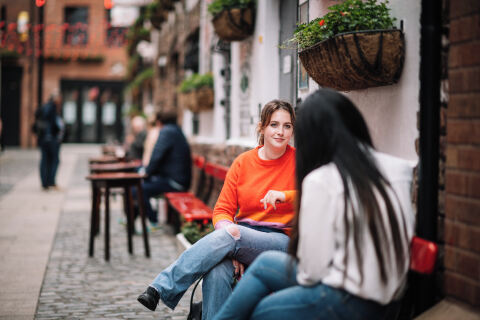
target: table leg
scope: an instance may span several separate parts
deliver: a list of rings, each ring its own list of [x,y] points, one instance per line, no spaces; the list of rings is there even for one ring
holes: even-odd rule
[[[89,256],[93,258],[94,252],[94,238],[97,231],[97,227],[96,223],[98,215],[98,207],[96,204],[99,202],[97,198],[99,198],[100,194],[95,182],[92,182],[92,199],[91,220],[90,227],[89,248]]]
[[[99,185],[97,185],[96,188],[96,196],[94,206],[95,217],[94,226],[95,227],[94,232],[95,230],[94,235],[96,236],[100,234],[100,214],[101,194],[101,189]]]
[[[133,248],[132,237],[134,228],[133,207],[132,193],[129,185],[124,188],[124,194],[125,210],[127,221],[127,231],[128,249],[130,254],[133,254]]]
[[[137,184],[137,192],[138,198],[137,196],[140,213],[141,218],[143,235],[145,250],[145,255],[150,258],[150,252],[148,240],[148,235],[146,226],[145,215],[146,215],[145,210],[145,206],[143,200],[143,192],[142,183],[140,180]]]
[[[105,260],[109,262],[110,254],[109,248],[110,242],[109,236],[110,234],[110,230],[109,203],[109,194],[110,190],[108,184],[105,188]]]

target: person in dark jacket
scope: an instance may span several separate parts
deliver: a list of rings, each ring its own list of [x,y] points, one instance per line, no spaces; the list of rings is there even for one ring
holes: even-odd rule
[[[179,192],[186,191],[190,188],[191,178],[191,154],[190,147],[181,129],[176,123],[177,119],[176,114],[168,112],[161,112],[158,117],[161,127],[157,140],[153,149],[151,157],[145,172],[148,176],[144,181],[143,186],[144,202],[148,218],[149,218],[151,225],[155,227],[158,222],[157,212],[153,210],[150,204],[150,198],[154,197],[166,192]]]
[[[41,151],[40,172],[41,183],[44,190],[51,188],[57,188],[56,181],[56,175],[59,163],[59,156],[60,146],[63,134],[62,123],[56,111],[60,109],[62,100],[60,92],[56,91],[51,94],[49,101],[42,106],[37,110],[36,119],[37,117],[36,131],[38,138],[38,145]]]

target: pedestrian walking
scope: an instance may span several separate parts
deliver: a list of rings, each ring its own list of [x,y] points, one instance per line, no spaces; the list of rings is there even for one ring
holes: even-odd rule
[[[242,275],[244,268],[242,259],[236,254],[243,249],[286,251],[289,237],[290,225],[294,210],[291,203],[280,204],[275,209],[270,206],[266,207],[261,201],[264,195],[271,189],[290,191],[284,194],[288,198],[294,192],[295,162],[295,148],[288,146],[293,133],[295,118],[294,110],[288,102],[273,100],[265,105],[262,111],[261,120],[258,126],[259,146],[238,156],[229,169],[221,192],[213,212],[213,223],[216,230],[202,238],[186,251],[172,264],[160,273],[146,290],[138,299],[143,305],[154,311],[160,299],[173,310],[189,286],[203,275],[202,294],[203,298],[202,319],[211,320],[231,293],[235,275]]]
[[[58,91],[54,91],[47,102],[38,109],[35,114],[35,121],[33,129],[37,136],[38,140],[38,145],[41,151],[40,170],[41,185],[43,190],[47,190],[50,188],[57,189],[56,180],[56,175],[60,161],[59,152],[60,154],[60,146],[64,135],[65,127],[62,119],[59,114],[61,109],[62,97]]]
[[[409,245],[413,235],[415,222],[410,195],[413,168],[410,162],[375,151],[364,119],[350,100],[340,93],[326,89],[321,89],[309,96],[299,109],[296,133],[297,158],[296,167],[299,207],[296,212],[288,254],[279,252],[266,252],[259,256],[246,272],[230,297],[214,319],[387,319],[386,314],[395,308],[405,289],[409,264]]]

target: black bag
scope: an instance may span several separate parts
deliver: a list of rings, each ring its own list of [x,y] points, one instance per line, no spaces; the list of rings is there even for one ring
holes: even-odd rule
[[[193,302],[194,295],[197,287],[203,278],[204,276],[203,274],[201,277],[196,283],[192,292],[190,302],[190,309],[189,313],[187,317],[187,320],[201,320],[202,318],[202,301],[198,302]]]
[[[32,132],[38,136],[43,135],[47,127],[47,121],[43,119],[42,114],[41,108],[40,108],[36,110],[35,115],[35,121],[33,125],[32,126]]]

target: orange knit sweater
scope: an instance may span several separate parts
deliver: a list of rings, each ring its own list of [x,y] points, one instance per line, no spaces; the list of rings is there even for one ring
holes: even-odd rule
[[[294,213],[293,202],[295,194],[295,151],[293,147],[288,146],[283,156],[275,160],[263,160],[258,157],[258,147],[244,153],[237,157],[228,171],[223,187],[213,212],[213,224],[225,220],[246,223],[252,225],[282,229],[289,234],[290,228],[290,223]],[[285,191],[286,199],[285,203],[277,204],[276,209],[269,205],[266,210],[260,201],[269,190]]]

